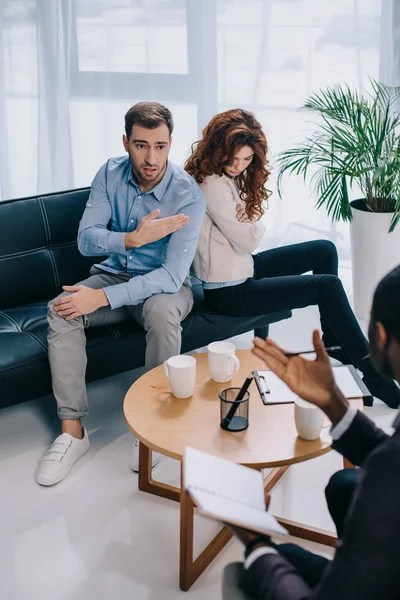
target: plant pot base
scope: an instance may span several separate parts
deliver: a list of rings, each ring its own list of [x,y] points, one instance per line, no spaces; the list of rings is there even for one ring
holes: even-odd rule
[[[354,300],[354,306],[356,317],[368,321],[370,316],[373,294],[378,283],[387,273],[400,263],[400,224],[392,233],[388,233],[393,213],[375,213],[365,209],[364,199],[352,201],[353,217],[350,227]]]

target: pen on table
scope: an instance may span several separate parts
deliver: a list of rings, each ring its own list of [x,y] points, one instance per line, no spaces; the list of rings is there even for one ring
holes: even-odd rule
[[[266,396],[271,393],[265,377],[261,375],[258,376],[259,391],[261,398],[265,404],[267,402],[267,398]]]
[[[224,428],[228,428],[231,421],[234,416],[236,411],[249,387],[254,376],[250,373],[246,379],[228,412],[221,424]]]
[[[315,353],[315,349],[311,350],[309,350],[296,352],[292,353],[284,353],[284,356],[289,358],[305,354],[310,354]],[[333,346],[329,347],[324,348],[327,352],[332,351],[338,351],[342,350],[342,346]]]

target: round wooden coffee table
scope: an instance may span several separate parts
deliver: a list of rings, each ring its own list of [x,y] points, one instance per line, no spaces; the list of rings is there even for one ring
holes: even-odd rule
[[[152,479],[151,452],[156,451],[181,461],[186,445],[256,469],[273,468],[264,481],[267,492],[274,487],[290,465],[317,457],[330,450],[329,422],[327,422],[319,439],[314,441],[304,441],[298,438],[294,423],[294,405],[288,404],[265,406],[262,402],[254,382],[250,385],[249,426],[245,431],[231,433],[220,428],[220,404],[218,392],[226,387],[235,386],[240,387],[250,370],[266,368],[264,364],[248,350],[236,351],[241,363],[240,371],[228,383],[215,383],[210,377],[207,362],[207,354],[195,354],[197,365],[197,381],[194,395],[187,399],[177,399],[171,393],[169,383],[162,366],[155,368],[138,379],[127,392],[124,402],[124,414],[129,427],[140,441],[139,462],[139,489],[160,496],[180,502],[180,588],[187,591],[232,536],[224,527],[197,559],[193,560],[194,506],[190,497],[184,490],[182,470],[180,489]],[[337,540],[332,533],[279,518],[280,522],[295,536],[333,546]],[[362,408],[362,399],[353,401],[357,407]]]

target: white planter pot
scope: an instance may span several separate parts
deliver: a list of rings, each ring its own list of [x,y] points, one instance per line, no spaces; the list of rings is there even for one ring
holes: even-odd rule
[[[358,318],[369,321],[374,290],[383,276],[400,263],[400,222],[392,233],[388,233],[389,227],[392,217],[392,213],[374,213],[361,210],[356,206],[363,206],[363,201],[357,200],[351,203],[353,211],[353,219],[350,225],[353,283],[355,313]]]

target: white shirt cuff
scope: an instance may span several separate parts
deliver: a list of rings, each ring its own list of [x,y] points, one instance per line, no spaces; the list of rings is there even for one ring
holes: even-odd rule
[[[339,440],[342,436],[348,429],[352,423],[357,413],[357,409],[354,405],[350,403],[348,408],[345,414],[341,420],[335,426],[331,428],[330,434],[333,440]]]
[[[261,546],[257,548],[246,558],[246,559],[244,563],[244,567],[247,571],[250,567],[259,557],[264,555],[267,554],[278,554],[277,550],[276,549],[271,547],[272,546]]]

